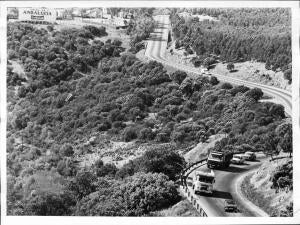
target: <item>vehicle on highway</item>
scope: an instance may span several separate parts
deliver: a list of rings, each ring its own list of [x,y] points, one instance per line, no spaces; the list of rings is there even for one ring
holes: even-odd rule
[[[209,171],[196,171],[193,180],[193,187],[192,185],[195,194],[200,193],[204,193],[212,195],[213,191],[213,183],[215,183],[215,175],[213,171],[211,170]]]
[[[256,156],[254,152],[248,151],[249,152],[245,152],[244,155],[245,160],[251,161],[255,161],[256,160]]]
[[[188,186],[192,186],[193,184],[193,178],[191,177],[187,177],[186,181],[187,185]]]
[[[236,164],[243,164],[245,161],[244,155],[240,154],[236,154],[236,156],[235,154],[231,160],[231,163]]]
[[[210,168],[228,168],[230,164],[231,160],[233,157],[233,153],[229,151],[221,152],[216,151],[212,151],[209,155],[207,162],[207,167]]]
[[[226,199],[224,202],[224,208],[225,212],[237,212],[238,210],[238,209],[237,205],[233,199]]]

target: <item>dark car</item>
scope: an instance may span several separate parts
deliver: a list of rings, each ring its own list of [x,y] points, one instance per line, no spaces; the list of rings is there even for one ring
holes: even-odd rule
[[[226,199],[228,200],[225,200],[225,204],[224,208],[225,212],[237,212],[238,210],[237,206],[234,200],[230,199]]]

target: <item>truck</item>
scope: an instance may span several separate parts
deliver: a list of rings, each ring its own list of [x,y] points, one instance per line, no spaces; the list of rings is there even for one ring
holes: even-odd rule
[[[220,168],[220,169],[224,168],[228,168],[230,164],[231,160],[233,157],[233,153],[229,151],[222,152],[218,151],[214,151],[210,152],[207,162],[207,167],[210,168]]]
[[[211,170],[209,171],[196,171],[193,178],[193,184],[192,188],[193,188],[195,194],[199,193],[203,193],[207,194],[212,195],[213,191],[213,183],[215,183],[215,175],[213,171]]]

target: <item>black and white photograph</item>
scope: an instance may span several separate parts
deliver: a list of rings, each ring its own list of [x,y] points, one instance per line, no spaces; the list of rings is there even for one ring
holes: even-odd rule
[[[298,197],[295,176],[299,179],[299,155],[294,150],[299,138],[299,118],[294,109],[299,107],[299,78],[295,59],[299,60],[299,33],[299,3],[287,1],[287,6],[278,2],[266,6],[261,2],[242,2],[222,5],[220,1],[213,4],[166,2],[161,6],[157,3],[144,1],[137,4],[124,1],[104,3],[97,1],[87,3],[72,1],[62,4],[58,1],[48,5],[26,2],[1,5],[1,17],[5,24],[1,23],[1,48],[2,84],[5,89],[1,91],[1,133],[3,137],[1,145],[1,223],[5,225],[14,218],[21,222],[37,218],[42,224],[70,224],[62,222],[50,223],[52,218],[62,218],[74,221],[95,218],[95,222],[104,218],[113,219],[140,218],[129,224],[140,224],[152,219],[168,218],[175,222],[205,224],[205,217],[214,217],[216,224],[233,221],[240,223],[271,221],[295,223],[299,217]]]

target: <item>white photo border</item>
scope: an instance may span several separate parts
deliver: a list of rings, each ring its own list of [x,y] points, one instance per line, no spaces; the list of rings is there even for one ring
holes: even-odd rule
[[[300,222],[300,153],[298,149],[300,147],[299,114],[299,91],[300,83],[299,74],[300,68],[299,45],[300,15],[299,2],[295,1],[8,1],[4,2],[0,2],[0,47],[1,61],[0,68],[1,74],[0,79],[0,116],[1,174],[1,223],[5,225],[25,224],[36,225],[34,224],[52,225],[56,224],[71,225],[83,224],[88,225],[95,225],[96,223],[111,224],[138,224],[142,223],[151,224],[177,225],[186,224],[276,224],[296,224]],[[292,16],[292,48],[293,78],[292,92],[293,96],[292,100],[293,106],[292,110],[293,126],[293,139],[294,181],[294,194],[293,198],[294,206],[294,217],[249,217],[245,218],[237,217],[144,217],[74,217],[61,217],[55,216],[51,217],[25,216],[6,216],[6,117],[6,83],[7,41],[6,37],[7,23],[6,17],[7,13],[7,7],[47,7],[51,8],[90,7],[118,7],[122,8],[135,7],[146,7],[187,8],[191,7],[232,8],[252,7],[259,8],[272,8],[276,7],[291,8]]]

